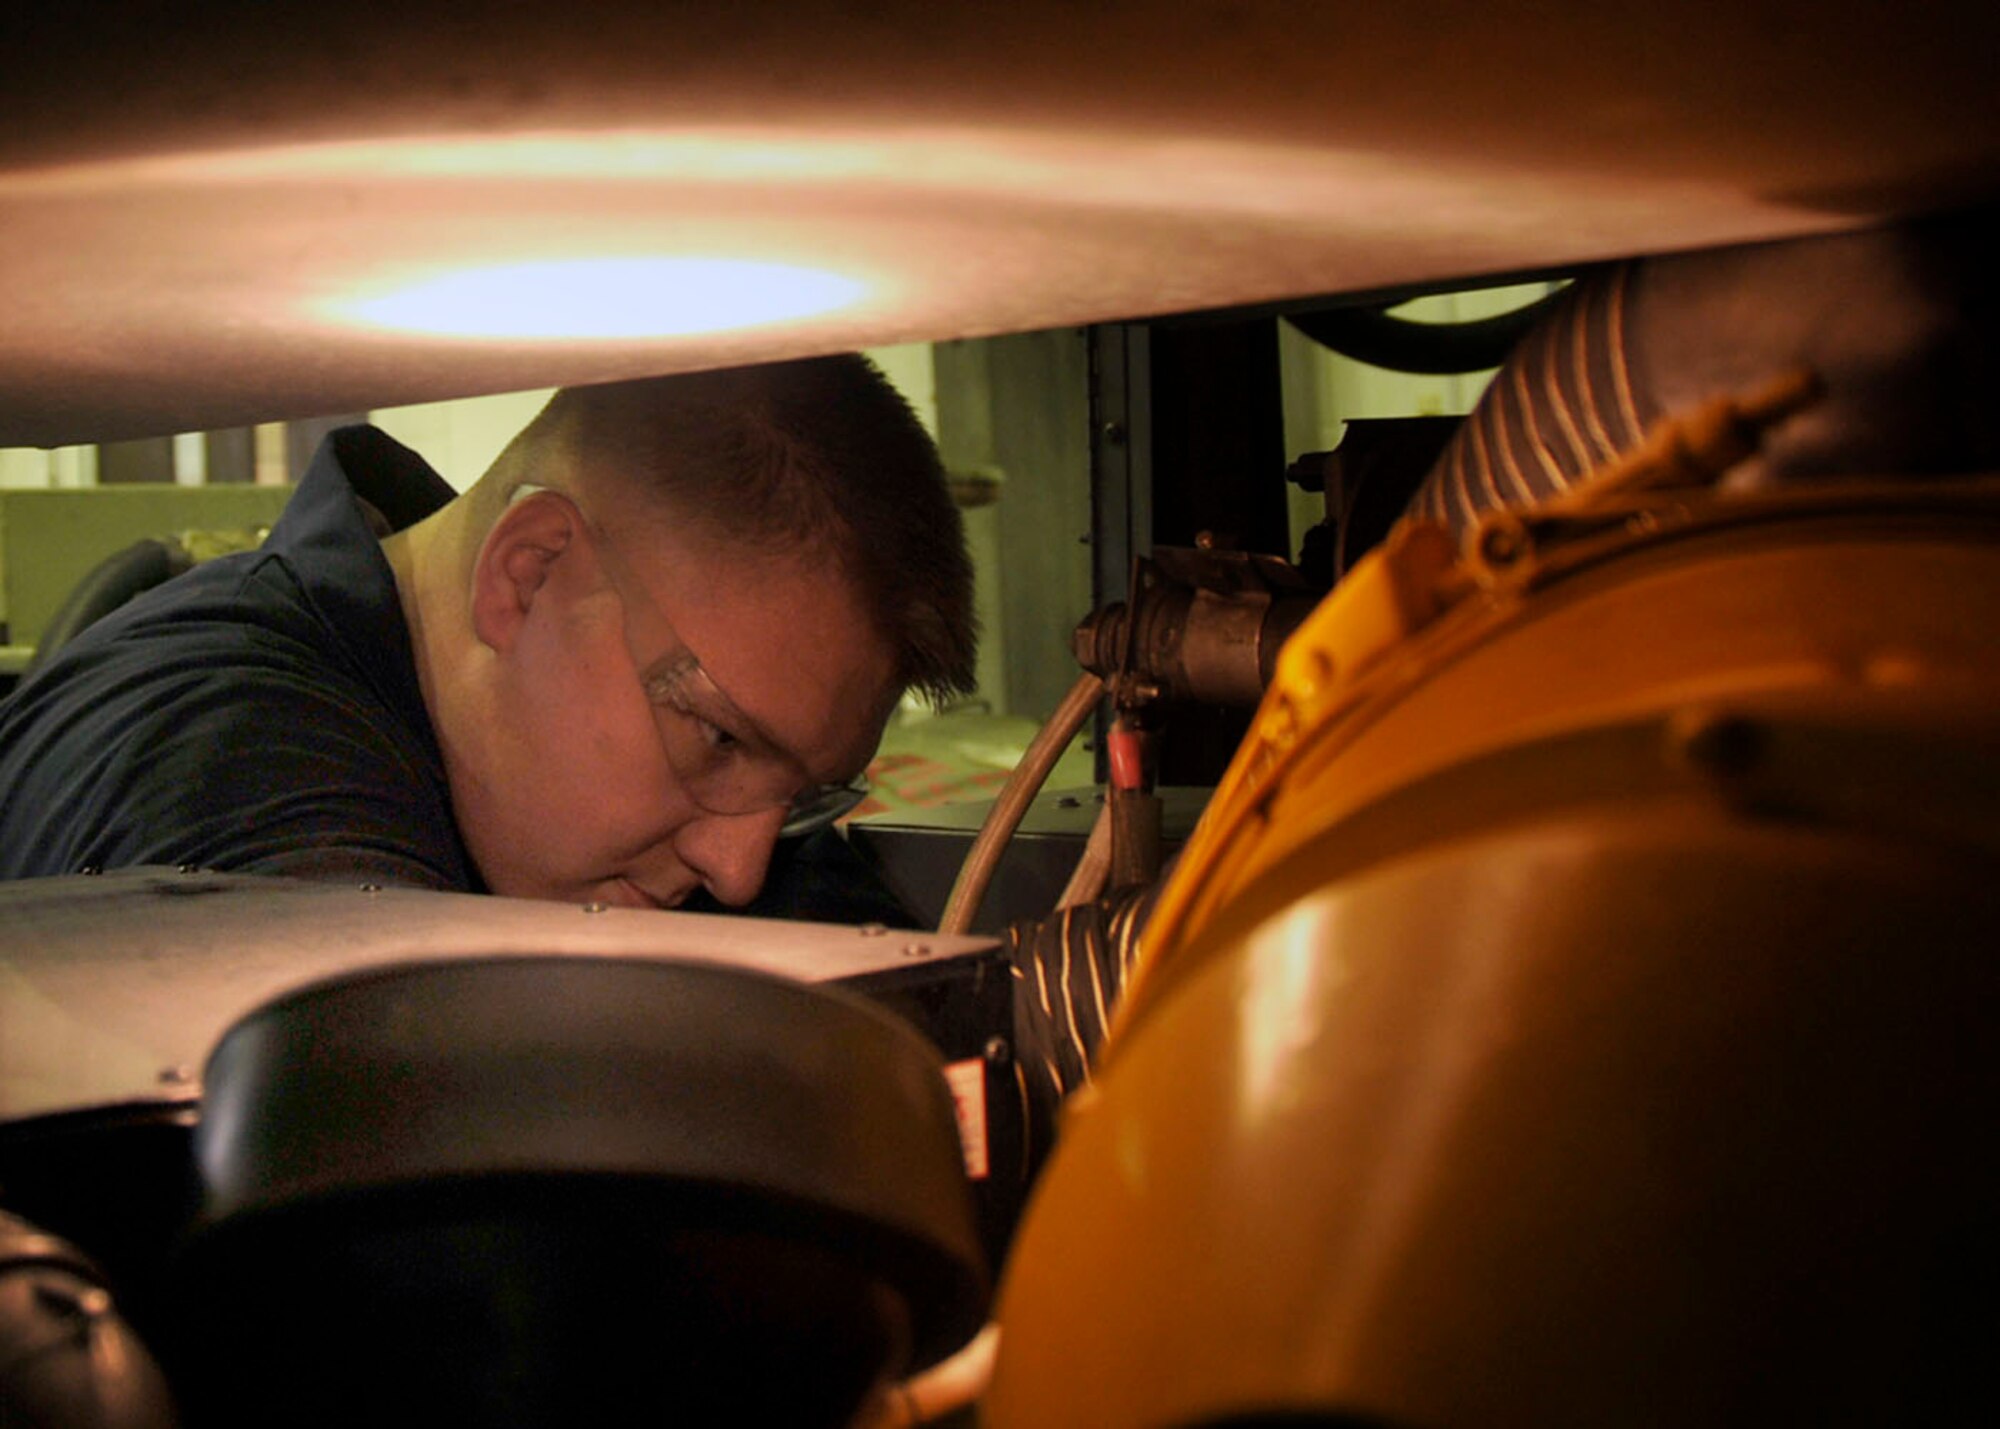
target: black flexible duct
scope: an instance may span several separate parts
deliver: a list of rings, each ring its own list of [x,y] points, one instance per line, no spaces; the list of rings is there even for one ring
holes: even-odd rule
[[[1153,884],[1057,911],[1045,920],[1012,924],[1006,934],[1014,981],[1015,1064],[1027,1143],[1022,1161],[1024,1182],[1031,1182],[1054,1143],[1062,1102],[1091,1079],[1091,1070],[1137,952],[1137,940],[1159,889]]]
[[[1496,506],[1534,504],[1565,492],[1600,468],[1637,450],[1660,419],[1693,411],[1716,396],[1755,393],[1790,371],[1810,369],[1823,391],[1819,400],[1763,433],[1760,450],[1731,476],[1738,487],[1855,476],[1981,474],[2000,468],[2000,425],[1992,421],[1990,395],[2000,374],[2000,341],[1987,317],[2000,307],[2000,283],[1988,259],[2000,237],[2000,210],[1984,209],[1886,228],[1643,258],[1596,271],[1565,290],[1555,311],[1521,342],[1441,455],[1407,510],[1463,534]]]
[[[1488,318],[1452,323],[1430,323],[1395,317],[1387,306],[1338,308],[1288,315],[1288,321],[1301,332],[1339,354],[1375,366],[1405,373],[1443,375],[1480,371],[1500,365],[1517,342],[1554,306],[1560,294],[1550,294],[1521,308]]]

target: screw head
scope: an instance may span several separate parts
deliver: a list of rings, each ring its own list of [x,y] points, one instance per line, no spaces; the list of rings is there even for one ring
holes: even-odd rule
[[[35,1284],[34,1297],[51,1310],[73,1320],[87,1323],[102,1320],[111,1314],[113,1306],[109,1292],[98,1286],[72,1286],[58,1282],[45,1281]]]
[[[1711,776],[1728,777],[1745,774],[1763,759],[1767,744],[1767,732],[1758,722],[1745,716],[1711,710],[1679,711],[1670,722],[1668,732],[1672,752],[1689,767]]]
[[[1522,531],[1510,524],[1488,524],[1480,530],[1477,540],[1480,558],[1491,566],[1505,566],[1517,560],[1524,553],[1525,541]]]

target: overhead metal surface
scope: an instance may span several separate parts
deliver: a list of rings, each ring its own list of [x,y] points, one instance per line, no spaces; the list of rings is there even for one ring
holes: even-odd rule
[[[164,6],[116,0],[92,7],[37,7],[12,18],[0,65],[0,303],[0,443],[55,445],[756,360],[901,340],[936,339],[1414,284],[1862,224],[2000,193],[2000,98],[1989,81],[2000,11],[1842,13],[1791,0],[1708,0],[1632,13],[1573,0],[1387,7],[1357,3],[1071,4],[1034,0],[1002,8],[799,0],[738,8],[682,3],[457,8],[430,1]],[[384,331],[340,306],[406,282],[494,264],[660,257],[724,258],[805,266],[861,285],[859,298],[811,317],[682,336],[449,337]]]

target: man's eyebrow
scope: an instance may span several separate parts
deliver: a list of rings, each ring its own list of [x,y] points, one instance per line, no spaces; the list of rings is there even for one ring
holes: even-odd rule
[[[659,657],[641,672],[642,683],[650,691],[658,684],[677,679],[685,690],[699,690],[704,687],[713,694],[707,704],[719,703],[728,720],[729,733],[740,735],[746,731],[764,746],[803,769],[805,765],[794,752],[787,748],[761,723],[742,710],[714,680],[692,651],[683,651],[677,654]],[[700,680],[687,679],[689,673],[699,672]]]
[[[661,656],[640,670],[641,685],[650,693],[655,684],[678,674],[683,666],[700,674],[699,684],[707,686],[737,724],[730,732],[739,736],[745,731],[762,745],[810,776],[811,768],[800,755],[775,736],[769,728],[743,710],[711,676],[697,654],[684,646],[678,653]],[[607,534],[602,538],[615,564],[623,568],[625,561]],[[628,570],[625,581],[616,582],[620,600],[627,601],[633,599],[626,583],[636,578]],[[665,620],[665,612],[659,612],[651,594],[642,588],[639,596]]]

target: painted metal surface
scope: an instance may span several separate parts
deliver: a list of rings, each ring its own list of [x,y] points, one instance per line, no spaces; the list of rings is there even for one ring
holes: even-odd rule
[[[1011,1256],[998,1315],[1006,1331],[983,1423],[1012,1426],[1185,1425],[1233,1412],[1312,1408],[1394,1425],[1968,1421],[1987,1390],[1981,1291],[2000,1167],[1989,1131],[2000,1104],[1989,1030],[2000,1003],[1991,957],[1993,861],[1939,859],[1935,852],[1647,800],[1550,816],[1424,849],[1294,896],[1205,959],[1116,1051],[1069,1117]]]
[[[0,1121],[137,1102],[186,1102],[198,1095],[197,1075],[217,1039],[233,1021],[278,994],[342,973],[420,960],[464,960],[489,956],[561,954],[709,961],[815,982],[866,976],[992,946],[989,939],[682,913],[667,914],[414,890],[361,888],[241,875],[137,868],[98,876],[29,880],[0,885]]]
[[[1289,645],[1257,726],[1170,879],[1091,1090],[1075,1098],[1009,1262],[999,1315],[1006,1328],[985,1423],[1186,1425],[1233,1413],[1301,1409],[1421,1425],[1979,1419],[1989,1406],[1981,1284],[1990,1276],[2000,1078],[1989,1030],[2000,1010],[1993,930],[2000,922],[1999,555],[1987,482],[1952,487],[1864,483],[1727,499],[1682,490],[1573,508],[1523,512],[1508,529],[1527,544],[1437,560],[1416,526],[1362,566]]]

